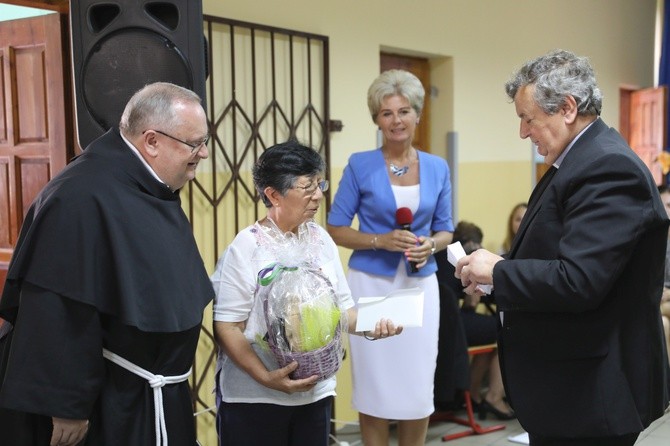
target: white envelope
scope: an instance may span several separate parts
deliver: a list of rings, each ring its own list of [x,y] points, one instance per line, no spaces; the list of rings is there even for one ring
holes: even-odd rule
[[[356,331],[361,332],[363,331],[374,330],[376,323],[382,318],[389,319],[396,325],[401,325],[404,327],[422,327],[423,317],[424,295],[423,289],[417,288],[401,289],[392,291],[385,296],[377,297],[362,297],[358,299],[358,311],[356,327]]]

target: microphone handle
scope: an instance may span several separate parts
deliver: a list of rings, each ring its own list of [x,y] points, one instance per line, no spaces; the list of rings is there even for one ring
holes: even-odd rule
[[[409,261],[410,271],[412,273],[416,273],[420,270],[417,267],[417,262],[411,261]],[[411,232],[411,225],[409,224],[403,224],[402,226],[401,224],[401,229],[406,230]]]

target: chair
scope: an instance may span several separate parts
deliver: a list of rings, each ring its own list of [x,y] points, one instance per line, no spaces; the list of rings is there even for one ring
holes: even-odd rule
[[[447,421],[469,427],[467,430],[451,434],[447,434],[442,437],[442,441],[448,441],[472,435],[481,435],[505,429],[506,425],[502,424],[483,427],[476,422],[472,406],[471,396],[469,390],[464,390],[464,400],[466,408],[467,419],[456,416],[453,412],[436,413],[431,416],[431,421]],[[493,351],[497,348],[497,344],[491,344],[468,347],[468,352],[469,356],[474,356],[480,354],[489,353]]]

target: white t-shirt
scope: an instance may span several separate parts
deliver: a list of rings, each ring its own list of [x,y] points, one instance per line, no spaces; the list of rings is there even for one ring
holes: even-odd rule
[[[278,261],[290,261],[298,256],[310,256],[330,281],[335,291],[339,307],[343,310],[353,307],[354,303],[344,274],[336,245],[327,232],[313,221],[302,226],[298,236],[289,233],[281,240],[273,240],[266,228],[257,222],[241,231],[222,255],[211,278],[216,294],[213,307],[214,321],[233,322],[247,322],[244,334],[254,350],[269,371],[279,367],[271,352],[258,342],[268,331],[263,314],[262,303],[254,298],[259,271]],[[217,371],[221,370],[219,384],[224,402],[267,403],[292,406],[309,404],[335,394],[335,377],[319,382],[311,391],[288,394],[263,386],[242,370],[222,352],[218,352]]]

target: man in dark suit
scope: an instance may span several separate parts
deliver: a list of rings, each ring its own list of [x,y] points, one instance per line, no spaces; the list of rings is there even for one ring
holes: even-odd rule
[[[650,172],[622,138],[599,118],[603,99],[588,60],[560,49],[531,61],[522,67],[505,86],[520,119],[520,138],[530,138],[551,168],[543,177],[531,195],[528,208],[509,254],[504,258],[481,249],[459,260],[456,272],[469,294],[482,294],[479,284],[492,284],[501,322],[499,345],[505,390],[522,426],[529,432],[531,446],[633,445],[640,432],[663,413],[668,405],[667,368],[659,305],[663,286],[665,247],[669,222]]]

